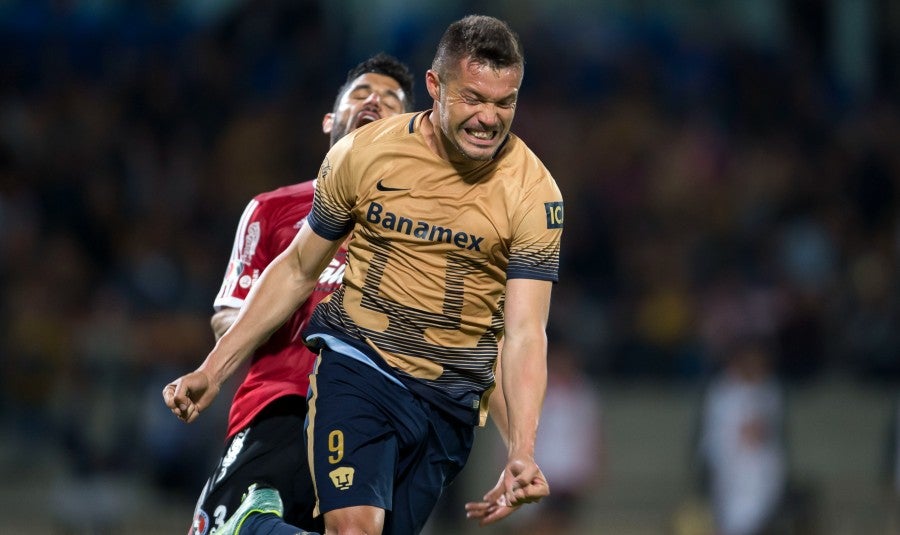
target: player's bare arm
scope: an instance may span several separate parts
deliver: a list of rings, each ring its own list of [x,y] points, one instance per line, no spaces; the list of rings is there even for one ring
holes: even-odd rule
[[[506,402],[502,380],[503,375],[502,370],[502,359],[498,357],[495,369],[495,387],[489,399],[489,413],[503,441],[505,446],[509,447],[509,426]],[[498,348],[498,352],[502,353],[502,341]]]
[[[495,372],[497,386],[490,399],[491,414],[508,449],[508,460],[496,485],[484,495],[481,501],[465,503],[467,517],[478,521],[480,526],[494,523],[510,515],[523,503],[537,501],[550,493],[547,481],[534,459],[534,447],[539,416],[546,387],[546,329],[552,283],[527,279],[512,279],[507,283],[506,314],[506,331],[498,364]]]
[[[506,471],[505,466],[495,486],[484,495],[480,501],[471,501],[464,504],[467,518],[474,520],[482,527],[495,523],[510,515],[517,510],[519,506],[511,506],[507,503],[505,493],[505,479]],[[505,446],[509,447],[509,425],[506,402],[503,386],[503,359],[498,357],[495,369],[495,387],[489,399],[490,416],[499,432]],[[546,495],[546,478],[540,470],[534,482],[544,486],[538,489],[542,495]],[[502,342],[497,350],[502,354]]]
[[[330,241],[318,236],[305,225],[298,233],[291,245],[268,266],[250,292],[234,323],[219,339],[212,350],[198,369],[168,384],[163,391],[164,402],[176,416],[186,422],[191,422],[212,403],[223,384],[253,352],[262,343],[307,299],[317,284],[319,274],[325,269],[337,250],[342,240]]]
[[[527,279],[511,279],[507,284],[505,315],[506,322],[502,356],[503,369],[502,376],[503,392],[507,408],[508,426],[508,456],[505,476],[506,498],[510,505],[539,500],[549,492],[534,459],[535,440],[547,382],[547,368],[546,361],[547,343],[546,334],[552,282]]]

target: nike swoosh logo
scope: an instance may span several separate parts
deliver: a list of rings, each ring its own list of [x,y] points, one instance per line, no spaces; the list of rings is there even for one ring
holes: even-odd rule
[[[383,179],[377,182],[376,187],[377,190],[386,192],[391,191],[406,191],[410,188],[398,188],[386,186],[383,183]]]

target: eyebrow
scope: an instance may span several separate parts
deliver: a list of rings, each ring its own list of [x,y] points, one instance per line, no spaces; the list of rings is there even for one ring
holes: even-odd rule
[[[518,95],[518,89],[513,90],[511,93],[498,99],[491,99],[476,90],[466,87],[465,87],[460,90],[460,94],[464,95],[470,95],[476,99],[482,101],[489,102],[502,103],[516,100]]]

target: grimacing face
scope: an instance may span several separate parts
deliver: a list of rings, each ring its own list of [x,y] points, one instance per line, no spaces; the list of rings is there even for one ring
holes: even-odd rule
[[[509,132],[514,117],[518,94],[523,74],[521,67],[506,67],[497,69],[466,57],[458,63],[456,76],[448,80],[441,79],[431,70],[427,79],[429,91],[436,90],[432,95],[437,103],[441,130],[450,143],[463,155],[469,159],[481,161],[491,159]]]
[[[326,114],[323,123],[323,132],[330,135],[332,144],[355,129],[380,119],[393,116],[404,112],[405,103],[408,97],[395,79],[386,75],[375,73],[365,73],[354,79],[344,92],[334,112]]]

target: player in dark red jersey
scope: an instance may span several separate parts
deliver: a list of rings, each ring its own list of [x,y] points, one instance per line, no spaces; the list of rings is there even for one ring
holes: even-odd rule
[[[312,517],[315,498],[303,441],[303,431],[310,372],[316,356],[298,338],[317,303],[340,285],[345,267],[345,250],[341,248],[321,275],[314,291],[298,310],[254,354],[246,376],[236,391],[230,410],[225,447],[221,460],[206,484],[197,503],[189,535],[204,535],[216,530],[237,508],[249,485],[256,483],[277,489],[283,499],[285,520],[311,529],[322,528],[321,520]],[[230,260],[221,289],[214,301],[215,311],[211,323],[217,339],[230,327],[259,275],[291,242],[312,207],[315,186],[312,180],[257,195],[248,204],[240,220]],[[376,120],[412,110],[413,79],[406,66],[391,56],[379,54],[350,69],[345,83],[338,92],[333,111],[324,117],[323,130],[330,138],[332,144],[349,132]],[[174,392],[174,387],[164,389],[164,397]]]

